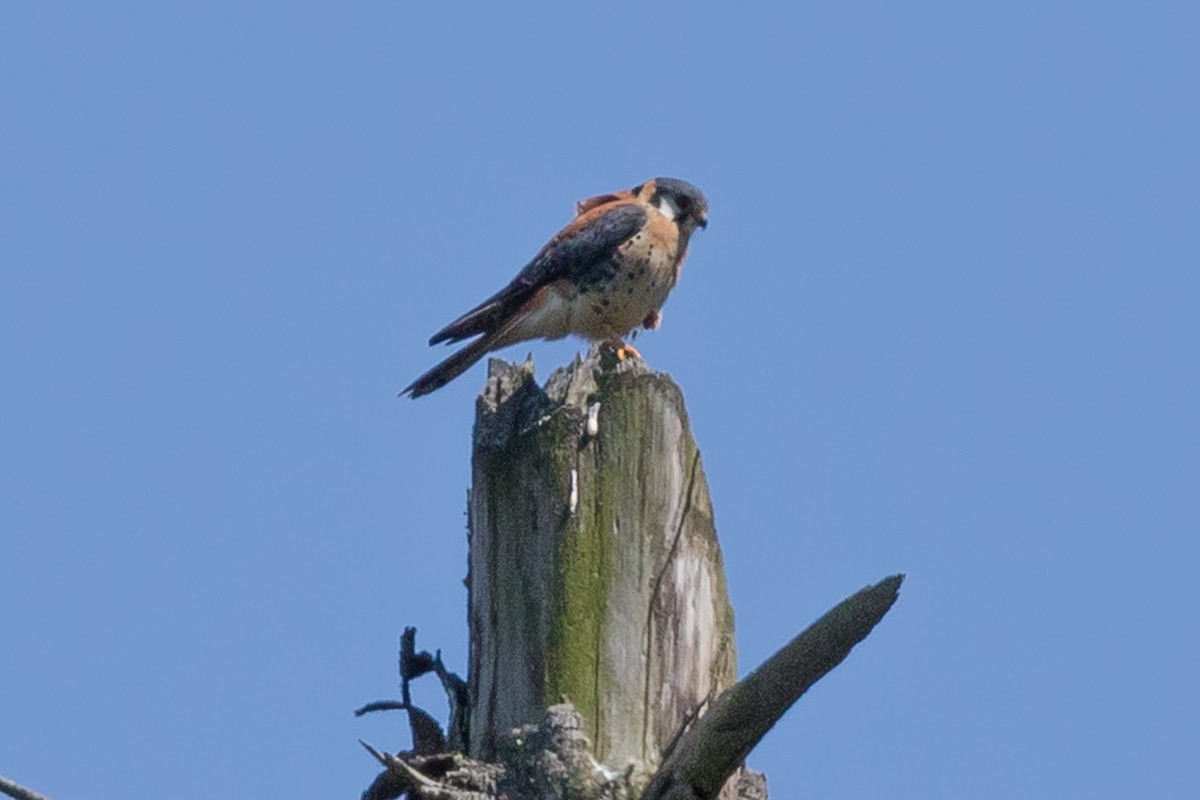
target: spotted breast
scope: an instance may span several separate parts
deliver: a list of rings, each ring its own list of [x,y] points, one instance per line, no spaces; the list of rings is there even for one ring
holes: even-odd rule
[[[594,340],[617,340],[642,323],[651,313],[660,309],[677,281],[681,260],[677,248],[677,237],[670,228],[671,221],[656,213],[649,218],[645,227],[619,246],[612,257],[575,282],[578,297],[574,303],[570,329]]]

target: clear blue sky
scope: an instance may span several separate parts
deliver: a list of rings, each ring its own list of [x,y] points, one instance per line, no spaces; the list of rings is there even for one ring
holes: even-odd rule
[[[660,331],[638,340],[646,359],[682,384],[708,472],[736,610],[741,669],[749,669],[841,597],[893,571],[909,573],[901,601],[873,636],[791,711],[752,756],[778,798],[1151,797],[1194,793],[1200,744],[1200,629],[1195,584],[1200,564],[1200,12],[1193,3],[793,4],[743,8],[634,3],[466,7],[414,2],[116,3],[4,3],[0,23],[0,772],[62,800],[151,796],[169,784],[171,797],[355,797],[376,772],[356,738],[393,750],[407,745],[402,715],[354,720],[353,707],[396,692],[395,645],[404,624],[465,670],[464,511],[473,402],[484,368],[416,403],[394,395],[439,355],[423,346],[429,334],[508,280],[583,197],[664,174],[694,181],[711,197],[711,226],[698,239]],[[577,349],[566,342],[532,347],[542,375]],[[439,690],[419,693],[440,714]]]

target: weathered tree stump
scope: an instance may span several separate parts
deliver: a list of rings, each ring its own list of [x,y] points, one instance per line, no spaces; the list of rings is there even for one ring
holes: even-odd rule
[[[550,706],[568,699],[579,712],[596,758],[611,767],[652,771],[686,721],[736,680],[734,625],[706,481],[680,391],[673,381],[637,360],[614,364],[598,349],[554,374],[543,389],[536,384],[531,368],[492,360],[487,386],[477,402],[470,509],[469,601],[471,718],[468,753],[489,760],[499,739],[517,726],[541,720]]]
[[[797,699],[866,637],[896,601],[903,575],[891,576],[843,600],[737,683],[733,617],[706,483],[680,391],[669,377],[651,371],[641,360],[616,363],[598,349],[553,374],[543,389],[535,383],[531,366],[492,361],[487,384],[477,403],[469,513],[469,683],[448,671],[437,655],[415,649],[415,630],[406,629],[401,646],[401,699],[367,704],[356,713],[402,708],[409,713],[413,750],[391,756],[363,743],[385,769],[363,794],[364,800],[491,800],[766,800],[765,777],[741,768],[743,759]],[[431,672],[440,678],[451,706],[446,730],[410,701],[409,682]]]

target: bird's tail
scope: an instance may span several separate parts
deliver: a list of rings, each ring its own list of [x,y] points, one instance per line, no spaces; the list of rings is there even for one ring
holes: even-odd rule
[[[459,350],[423,374],[399,393],[402,396],[408,394],[414,399],[441,388],[464,372],[489,352],[506,344],[501,338],[508,332],[508,325],[486,335]]]

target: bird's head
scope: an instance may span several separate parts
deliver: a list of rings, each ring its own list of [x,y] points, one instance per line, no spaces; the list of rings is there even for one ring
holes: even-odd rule
[[[708,221],[708,202],[703,192],[695,186],[685,181],[669,178],[655,178],[631,190],[640,199],[656,208],[664,215],[676,222],[684,236],[689,236],[697,228],[706,228]]]

